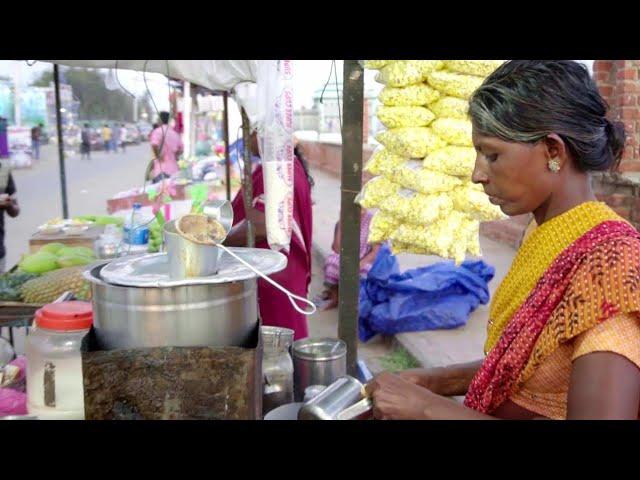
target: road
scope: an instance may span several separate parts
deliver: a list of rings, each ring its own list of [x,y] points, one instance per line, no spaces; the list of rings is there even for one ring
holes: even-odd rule
[[[106,201],[118,192],[143,184],[145,169],[150,158],[150,148],[148,142],[138,145],[128,146],[125,153],[92,152],[91,160],[81,160],[79,155],[67,157],[66,165],[68,204],[70,216],[94,214],[102,215],[106,214]],[[34,162],[31,169],[15,170],[13,174],[17,189],[17,195],[21,210],[20,216],[12,220],[5,215],[7,258],[6,264],[8,269],[19,261],[21,255],[27,252],[29,238],[36,230],[38,226],[55,217],[62,217],[62,207],[58,153],[56,145],[46,145],[41,148],[41,159]]]

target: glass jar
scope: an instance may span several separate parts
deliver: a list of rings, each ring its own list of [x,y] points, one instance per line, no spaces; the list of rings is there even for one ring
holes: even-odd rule
[[[262,364],[263,374],[263,416],[270,411],[282,405],[293,402],[293,362],[289,352],[289,348],[293,341],[294,331],[290,329],[268,326],[263,326],[261,330],[263,345],[263,360]]]
[[[81,352],[81,342],[92,326],[92,312],[91,303],[74,301],[46,305],[36,312],[33,328],[25,340],[25,350],[27,362],[27,411],[41,419],[59,419],[80,420],[84,419],[84,395]]]

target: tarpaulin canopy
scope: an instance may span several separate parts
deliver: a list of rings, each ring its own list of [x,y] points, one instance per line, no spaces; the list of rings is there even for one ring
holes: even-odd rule
[[[73,67],[114,69],[121,70],[132,70],[141,72],[158,73],[165,75],[171,78],[187,81],[214,91],[230,91],[238,104],[245,109],[253,127],[257,125],[259,121],[258,109],[256,103],[256,83],[258,83],[258,60],[253,60],[44,60],[48,62]]]
[[[251,60],[47,60],[50,62],[74,67],[120,69],[163,74],[169,77],[183,80],[214,90],[230,91],[238,84],[244,82],[257,82],[257,60]]]

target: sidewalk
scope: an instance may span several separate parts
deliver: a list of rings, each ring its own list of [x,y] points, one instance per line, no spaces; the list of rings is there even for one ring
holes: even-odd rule
[[[425,367],[438,366],[475,360],[482,358],[488,317],[488,305],[482,305],[472,313],[466,326],[453,330],[444,330],[402,333],[397,335],[392,339],[381,339],[377,337],[362,346],[366,349],[370,343],[388,345],[397,342]],[[312,193],[314,202],[313,213],[314,217],[313,236],[314,264],[322,266],[332,243],[335,223],[338,221],[340,208],[340,179],[317,169],[311,169],[315,184]],[[481,246],[483,253],[483,260],[495,268],[496,274],[489,286],[492,295],[506,274],[515,254],[515,250],[511,247],[481,236]],[[439,257],[402,254],[397,257],[402,270],[415,268],[442,261]],[[313,287],[319,288],[316,281],[310,292],[311,297],[317,292]],[[321,276],[323,272],[315,270],[314,277]]]

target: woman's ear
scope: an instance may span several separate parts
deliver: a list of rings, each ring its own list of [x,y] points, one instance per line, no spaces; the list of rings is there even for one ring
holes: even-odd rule
[[[547,136],[544,140],[549,160],[554,159],[558,161],[561,167],[565,165],[569,161],[568,155],[568,151],[567,146],[562,138],[554,133]]]

